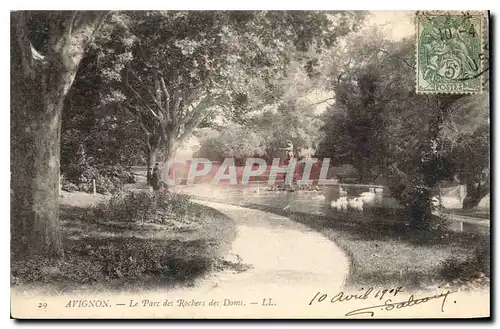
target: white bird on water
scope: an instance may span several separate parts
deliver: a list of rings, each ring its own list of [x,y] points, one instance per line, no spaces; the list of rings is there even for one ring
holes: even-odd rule
[[[337,210],[347,209],[347,197],[341,197],[335,201],[331,201],[330,206],[333,208],[337,208]]]
[[[319,195],[317,196],[313,196],[312,200],[313,199],[318,200],[324,200],[327,198],[323,195]]]
[[[363,200],[362,200],[359,198],[353,198],[348,201],[348,206],[353,209],[355,209],[359,211],[363,211]]]
[[[362,192],[360,195],[360,197],[362,201],[367,203],[373,201],[375,198],[375,193],[371,191],[367,192]]]

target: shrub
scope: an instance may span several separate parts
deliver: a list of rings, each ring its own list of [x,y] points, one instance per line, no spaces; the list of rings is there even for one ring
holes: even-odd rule
[[[133,222],[163,222],[166,217],[182,217],[186,215],[191,205],[188,195],[165,192],[143,191],[130,191],[125,193],[120,193],[114,196],[107,202],[99,205],[94,208],[94,214],[99,217],[105,220]]]
[[[459,280],[466,281],[473,280],[482,276],[490,277],[490,248],[489,239],[483,238],[475,249],[474,255],[464,260],[461,260],[457,258],[451,258],[446,260],[442,265],[440,269],[440,276],[448,280]]]
[[[79,191],[79,187],[75,184],[67,179],[64,175],[62,175],[61,180],[61,189],[70,192]]]
[[[430,230],[442,233],[447,232],[451,223],[451,221],[448,215],[449,214],[444,213],[440,211],[437,215],[432,215],[431,224]]]
[[[11,284],[16,285],[35,282],[47,284],[57,282],[70,283],[73,288],[75,283],[87,284],[108,282],[115,279],[121,279],[130,282],[154,277],[158,280],[185,282],[189,281],[209,270],[214,262],[213,258],[202,255],[190,255],[182,252],[183,248],[178,248],[182,253],[175,253],[161,242],[131,238],[116,238],[99,241],[91,239],[85,240],[66,241],[65,258],[58,260],[41,257],[34,259],[15,261],[11,264]]]
[[[441,267],[439,272],[441,277],[449,281],[458,279],[466,281],[476,277],[478,273],[478,269],[477,264],[474,260],[470,258],[465,260],[461,260],[457,258],[449,258],[442,263]]]
[[[490,249],[490,238],[488,235],[488,238],[484,237],[476,248],[475,247],[474,257],[480,271],[486,275],[488,277],[490,277],[491,252]]]
[[[115,193],[121,190],[124,184],[135,182],[135,176],[124,168],[125,167],[117,165],[111,166],[93,166],[83,163],[84,164],[74,165],[68,167],[62,181],[62,189],[70,192],[73,191],[79,191],[89,193],[93,192],[93,180],[95,180],[96,190],[97,193]]]

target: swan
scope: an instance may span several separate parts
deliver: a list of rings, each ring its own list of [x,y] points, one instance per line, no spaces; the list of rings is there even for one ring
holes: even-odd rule
[[[347,211],[347,206],[348,202],[347,201],[347,197],[341,197],[336,201],[332,201],[332,203],[335,202],[335,207],[336,205],[337,210],[341,210],[346,209]]]
[[[341,209],[346,210],[348,209],[348,204],[347,197],[344,197],[342,202]]]
[[[347,192],[341,187],[343,186],[339,186],[339,195],[347,195]]]
[[[370,191],[371,192],[363,192],[359,195],[362,201],[367,203],[373,201],[375,198],[375,193]]]
[[[313,196],[313,199],[318,200],[324,200],[327,198],[323,195],[319,195],[317,196]]]
[[[335,201],[331,201],[330,205],[332,208],[336,208],[338,210],[347,209],[347,201],[343,196]]]
[[[359,198],[355,198],[348,201],[348,206],[359,211],[363,211],[363,200],[362,200]]]
[[[383,193],[383,188],[376,188],[374,189],[375,193]]]

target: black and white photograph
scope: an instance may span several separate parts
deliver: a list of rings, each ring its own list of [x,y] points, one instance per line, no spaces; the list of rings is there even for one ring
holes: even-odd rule
[[[482,10],[361,11],[357,10],[173,10],[56,11],[52,10],[10,10],[10,280],[11,318],[20,319],[360,319],[490,318],[491,235],[490,12]]]

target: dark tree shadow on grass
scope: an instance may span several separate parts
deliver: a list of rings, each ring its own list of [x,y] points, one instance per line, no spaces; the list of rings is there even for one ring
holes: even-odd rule
[[[192,214],[202,216],[208,226],[192,232],[152,231],[146,226],[142,226],[135,222],[125,222],[115,225],[104,222],[99,218],[94,217],[91,208],[85,207],[62,205],[60,209],[61,213],[61,221],[65,254],[63,258],[51,258],[29,257],[13,260],[11,264],[11,284],[15,285],[51,286],[53,291],[77,291],[83,287],[89,290],[139,290],[194,285],[197,280],[213,270],[222,270],[235,264],[226,264],[220,260],[236,234],[234,223],[223,214],[210,208],[206,209],[201,206],[193,205]]]

